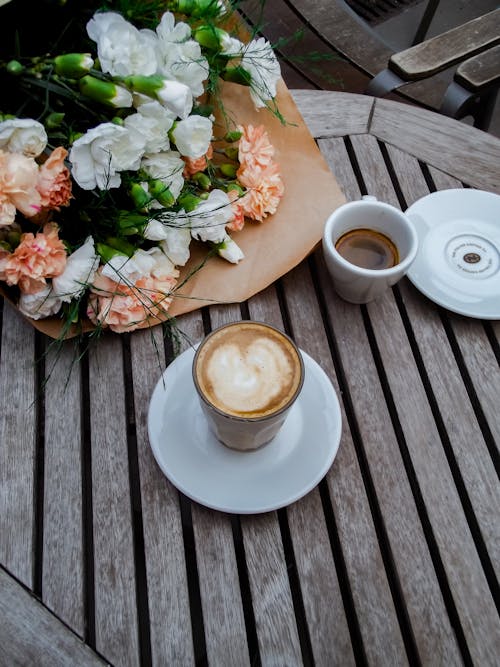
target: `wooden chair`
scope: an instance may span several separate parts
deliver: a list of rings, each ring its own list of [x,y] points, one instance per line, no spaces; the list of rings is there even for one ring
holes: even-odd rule
[[[342,0],[293,0],[293,10],[287,0],[269,0],[263,5],[261,0],[246,0],[238,7],[245,21],[272,42],[277,44],[285,80],[290,88],[316,88],[354,92],[366,92],[367,85],[382,71],[388,68],[388,63],[395,54],[392,47]],[[402,89],[395,89],[398,97],[432,110],[441,110],[450,79],[443,77],[441,70],[437,70],[433,73],[401,82]],[[439,0],[428,0],[413,41],[422,41],[434,16]],[[342,59],[311,61],[307,56],[312,53],[325,54],[337,54]],[[299,41],[280,42],[281,38],[298,32],[302,35]],[[478,88],[473,83],[467,91],[475,93]],[[341,84],[343,79],[349,82],[349,86]],[[480,91],[484,102],[485,88]],[[498,10],[492,16],[497,21]],[[488,43],[495,44],[495,37]],[[464,85],[463,80],[456,85]],[[455,95],[459,94],[457,87]]]
[[[475,126],[486,129],[490,120],[500,80],[500,9],[495,10],[398,53],[391,55],[385,68],[374,77],[366,89],[367,94],[380,97],[410,82],[425,80],[459,63],[453,81],[446,90],[439,108],[441,112],[455,118],[462,118],[468,115],[473,115]]]

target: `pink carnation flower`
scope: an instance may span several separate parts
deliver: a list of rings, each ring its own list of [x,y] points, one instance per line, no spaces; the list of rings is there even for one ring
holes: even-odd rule
[[[233,217],[226,225],[226,229],[229,231],[240,231],[243,229],[245,222],[244,214],[243,205],[241,201],[241,197],[236,190],[229,190],[227,194],[231,202],[231,206],[233,213]]]
[[[238,130],[243,133],[239,141],[238,148],[238,159],[240,163],[239,173],[244,171],[249,168],[251,169],[258,168],[264,169],[271,164],[274,154],[274,148],[270,142],[266,131],[264,125],[257,126],[249,125],[247,126],[238,126]]]
[[[17,153],[10,153],[0,150],[0,202],[8,202],[28,218],[37,214],[41,209],[41,197],[36,187],[38,178],[38,166],[34,159]],[[2,205],[2,213],[5,214],[6,208]]]
[[[209,144],[208,150],[205,154],[200,157],[196,158],[192,158],[185,156],[181,156],[185,163],[185,166],[183,172],[183,177],[188,178],[193,175],[199,172],[207,170],[209,160],[211,160],[213,156],[213,149],[212,144]]]
[[[129,332],[159,322],[167,312],[173,297],[170,295],[177,282],[176,278],[172,276],[164,276],[157,278],[150,276],[140,277],[132,287],[122,283],[118,283],[102,274],[102,267],[100,267],[91,287],[87,308],[87,315],[94,325],[109,326],[111,330],[117,333]]]
[[[9,255],[5,267],[5,282],[9,285],[18,285],[22,292],[33,294],[40,291],[46,284],[46,279],[58,276],[64,270],[66,263],[66,253],[64,245],[58,236],[58,227],[53,222],[44,226],[43,231],[36,234],[28,233],[22,234],[20,243],[13,253]]]
[[[284,193],[284,186],[280,176],[279,166],[275,163],[272,163],[264,169],[256,168],[247,168],[239,177],[239,183],[249,190],[239,201],[242,209],[245,216],[261,222],[270,214],[274,214]]]
[[[72,195],[72,186],[70,173],[64,162],[68,154],[67,150],[62,147],[57,147],[40,167],[36,187],[41,197],[41,204],[43,208],[59,210],[60,206],[67,206]]]

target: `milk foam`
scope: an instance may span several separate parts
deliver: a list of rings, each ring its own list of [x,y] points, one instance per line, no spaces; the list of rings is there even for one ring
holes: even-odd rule
[[[200,390],[209,402],[222,411],[235,416],[248,417],[262,417],[280,410],[295,396],[302,380],[302,369],[300,357],[293,345],[283,334],[265,325],[243,322],[238,325],[230,326],[214,333],[200,348],[196,368],[196,375]]]
[[[207,377],[212,387],[214,398],[228,409],[235,412],[248,411],[261,411],[272,404],[277,397],[288,391],[293,379],[293,368],[289,358],[279,344],[269,338],[257,338],[249,345],[245,347],[232,343],[223,344],[213,352],[206,368]]]

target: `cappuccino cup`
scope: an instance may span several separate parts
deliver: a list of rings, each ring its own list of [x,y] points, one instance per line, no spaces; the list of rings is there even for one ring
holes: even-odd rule
[[[405,275],[416,256],[418,248],[418,237],[412,222],[404,213],[392,206],[367,195],[360,200],[346,203],[334,211],[326,221],[323,233],[322,244],[326,264],[336,291],[344,300],[357,304],[367,303],[377,298]]]
[[[243,451],[254,450],[270,442],[280,430],[292,406],[300,394],[304,380],[304,364],[300,351],[290,337],[270,325],[255,321],[239,321],[219,327],[206,336],[198,346],[193,360],[192,373],[195,387],[205,416],[212,431],[221,443],[233,449]]]

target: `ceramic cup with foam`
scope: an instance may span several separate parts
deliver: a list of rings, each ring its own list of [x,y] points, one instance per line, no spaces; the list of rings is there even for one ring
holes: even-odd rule
[[[323,233],[322,244],[325,260],[336,291],[344,300],[358,304],[370,302],[378,297],[405,275],[416,256],[418,248],[418,237],[413,224],[405,214],[398,209],[371,196],[364,196],[361,200],[346,203],[334,211],[326,221]],[[368,229],[388,237],[397,248],[398,262],[389,268],[375,269],[361,267],[346,260],[336,249],[336,245],[340,238],[348,232],[357,229]]]
[[[219,327],[206,336],[197,349],[193,362],[192,371],[194,383],[204,413],[213,432],[222,443],[231,448],[242,451],[256,449],[269,442],[277,435],[302,388],[304,379],[304,364],[300,351],[290,337],[272,326],[257,321],[240,321]]]

